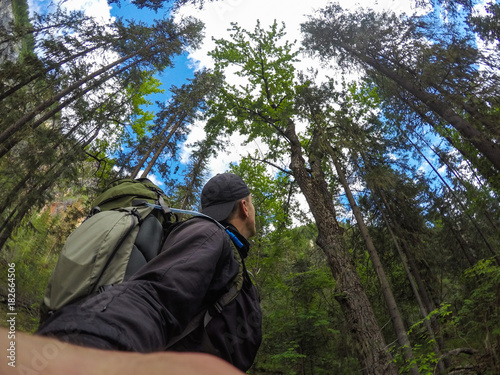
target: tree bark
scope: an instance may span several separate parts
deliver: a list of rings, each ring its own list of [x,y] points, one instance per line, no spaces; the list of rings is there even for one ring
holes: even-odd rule
[[[137,175],[142,167],[146,162],[149,157],[155,148],[157,148],[160,142],[160,139],[164,136],[166,132],[170,127],[170,123],[166,125],[158,135],[154,137],[155,140],[151,145],[137,165],[132,172],[130,177],[135,179]]]
[[[202,177],[202,173],[205,167],[204,166],[208,158],[206,150],[201,150],[195,163],[190,174],[190,179],[189,183],[186,187],[186,191],[182,200],[181,209],[187,209],[189,202],[193,199],[194,195],[195,185],[198,180]],[[206,147],[206,143],[205,143],[200,147]]]
[[[139,52],[136,52],[130,55],[126,56],[113,62],[75,82],[49,99],[41,103],[35,108],[33,110],[22,117],[0,134],[0,144],[6,141],[11,136],[21,129],[27,122],[31,120],[43,111],[64,97],[99,75],[104,73],[110,70],[116,66],[139,54]]]
[[[465,98],[461,95],[454,95],[449,93],[442,87],[434,82],[431,82],[430,85],[435,88],[446,98],[453,101],[455,103],[460,106],[476,120],[482,124],[492,135],[498,139],[500,136],[500,129],[497,123],[493,121],[484,115],[474,106],[468,103]]]
[[[444,179],[439,172],[417,146],[413,143],[409,137],[406,137],[410,143],[414,146],[415,149],[427,163],[435,173],[436,173],[443,184],[449,191],[455,199],[458,204],[462,209],[465,214],[469,219],[475,228],[493,257],[496,259],[496,263],[500,265],[500,255],[498,254],[490,243],[483,231],[479,226],[474,218],[467,213],[467,209],[460,199],[455,195],[454,191]]]
[[[473,155],[449,135],[443,133],[448,131],[448,129],[441,127],[431,118],[427,115],[417,106],[413,103],[399,94],[399,99],[405,103],[426,122],[439,134],[467,160],[475,167],[485,180],[486,179],[493,186],[500,191],[500,184],[496,181],[497,171],[490,165],[485,165],[482,163],[476,163],[477,155]],[[472,172],[480,184],[484,183],[478,179],[474,170],[471,168]]]
[[[454,228],[454,222],[453,222],[447,218],[441,207],[438,207],[440,213],[444,223],[447,223],[462,251],[470,267],[473,267],[476,263],[478,259],[476,254],[474,254],[470,246],[466,240],[462,235],[459,230]]]
[[[310,159],[311,173],[307,170],[302,152],[302,147],[296,133],[293,121],[289,119],[284,133],[290,143],[291,153],[291,162],[290,167],[297,182],[308,203],[315,220],[318,231],[317,244],[324,252],[335,281],[337,294],[336,299],[339,303],[343,312],[350,330],[357,345],[359,358],[364,374],[397,374],[397,370],[387,349],[384,337],[377,322],[372,308],[346,247],[343,237],[343,231],[336,219],[333,200],[321,169],[320,160]]]
[[[59,160],[50,166],[45,173],[45,181],[38,181],[28,190],[22,194],[23,197],[11,211],[11,212],[0,228],[0,250],[2,249],[5,243],[11,235],[13,231],[17,228],[29,211],[40,202],[28,200],[26,197],[35,196],[43,196],[43,193],[55,183],[61,174],[65,171],[67,167],[62,160]],[[99,132],[98,126],[88,139],[76,143],[72,148],[76,155],[76,149],[85,149],[97,136]],[[28,180],[33,173],[29,173],[23,180],[18,183],[17,187]],[[8,207],[8,201],[2,207],[2,211]],[[59,165],[60,169],[56,169]],[[47,177],[50,173],[51,175]]]

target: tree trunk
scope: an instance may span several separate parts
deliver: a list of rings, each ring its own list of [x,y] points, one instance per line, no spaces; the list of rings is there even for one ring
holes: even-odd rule
[[[91,52],[100,48],[104,47],[111,43],[103,43],[87,49],[77,54],[67,58],[57,63],[57,67],[53,65],[19,83],[0,94],[0,101],[11,95],[20,89],[24,86],[30,83],[39,78],[42,78],[46,76],[46,74],[58,67],[62,66],[70,61],[83,56]]]
[[[1,206],[0,209],[0,215],[14,202],[17,200],[17,197],[21,197],[26,194],[24,193],[26,184],[33,176],[34,172],[39,170],[43,163],[42,161],[37,161],[34,165],[30,165],[30,170],[25,173],[22,179],[17,183],[15,187],[11,189],[11,195],[6,197],[5,201],[0,201]],[[65,138],[59,137],[57,138],[57,142],[50,147],[54,150],[58,148],[66,141],[72,141],[69,138],[71,133],[82,124],[76,124],[65,136]],[[74,149],[83,147],[80,141],[79,141],[67,151],[67,155],[68,154],[72,153]],[[92,136],[92,141],[96,137],[98,133],[98,128]],[[55,163],[49,170],[55,167]]]
[[[59,176],[63,173],[67,166],[63,162],[63,160],[59,159],[45,171],[45,182],[38,180],[31,188],[19,195],[24,198],[20,199],[16,206],[12,209],[10,214],[2,224],[0,228],[0,250],[12,233],[19,225],[30,209],[40,203],[40,201],[24,201],[31,196],[40,196],[56,182]],[[97,136],[99,132],[99,127],[96,127],[95,131],[91,134],[89,138],[74,144],[69,151],[70,154],[73,149],[73,154],[77,154],[77,149],[83,149],[89,145]],[[17,184],[16,189],[20,190],[31,177],[33,173],[30,172]],[[10,202],[6,202],[2,207],[2,212],[7,209]],[[54,148],[58,147],[60,143],[53,146]],[[39,162],[38,167],[42,164]],[[47,177],[50,172],[51,176]],[[60,169],[56,169],[59,165]]]
[[[473,155],[461,145],[449,134],[443,134],[443,131],[449,133],[449,130],[436,124],[434,120],[428,116],[417,106],[399,94],[399,99],[405,103],[426,122],[439,134],[467,160],[475,167],[485,180],[486,179],[493,187],[500,191],[500,184],[496,180],[497,172],[493,166],[475,162],[477,158],[477,154]],[[484,183],[478,179],[474,170],[471,168],[472,172],[480,184]]]
[[[404,254],[404,259],[406,259],[410,271],[418,287],[419,295],[421,296],[427,311],[432,311],[435,307],[432,303],[426,288],[420,275],[415,259],[406,242],[407,241],[401,240],[401,247],[397,246],[397,250],[402,250]],[[373,189],[376,194],[380,197],[388,213],[393,219],[393,223],[395,223],[395,228],[401,230],[400,226],[397,223],[397,218],[384,193],[381,189]],[[390,227],[389,220],[377,201],[375,201],[376,206],[383,218],[390,232],[394,239],[397,239]]]
[[[47,100],[41,103],[35,108],[33,110],[22,117],[0,134],[0,143],[2,143],[22,128],[26,123],[64,97],[99,75],[102,74],[120,64],[137,55],[140,52],[136,52],[130,55],[125,56],[120,59],[113,62],[75,82],[63,90]]]
[[[132,172],[130,177],[135,179],[137,175],[142,167],[146,162],[149,157],[155,148],[158,147],[160,140],[164,135],[168,129],[169,129],[171,124],[169,122],[162,130],[158,135],[154,137],[155,140],[151,145],[137,165]]]
[[[383,295],[399,345],[403,348],[403,354],[405,361],[409,364],[414,363],[414,356],[412,350],[410,341],[407,335],[405,326],[395,299],[389,282],[386,275],[374,244],[372,240],[360,210],[356,203],[344,173],[336,156],[335,150],[329,145],[325,145],[337,172],[338,177],[343,187],[357,222],[358,227],[361,233],[365,243],[373,266],[377,275]],[[418,368],[414,364],[410,366],[410,374],[414,375],[419,374]]]
[[[197,161],[193,166],[192,171],[190,174],[190,179],[189,183],[186,187],[185,193],[181,205],[181,209],[187,209],[189,202],[193,199],[194,195],[194,188],[196,183],[200,178],[204,169],[204,165],[207,159],[207,153],[202,151],[199,156]]]
[[[167,136],[163,142],[159,147],[141,176],[141,178],[145,178],[151,170],[159,157],[161,153],[168,143],[173,135],[174,135],[176,131],[183,122],[186,116],[184,116],[180,119],[179,119],[170,131],[169,135]]]
[[[441,207],[438,207],[442,219],[445,224],[446,222],[453,233],[470,267],[474,266],[478,260],[476,254],[474,254],[470,246],[460,232],[460,231],[454,228],[454,222],[453,222],[447,218]]]
[[[137,60],[123,68],[116,71],[102,80],[95,82],[83,90],[77,91],[74,95],[67,99],[51,110],[38,118],[34,123],[29,126],[33,129],[35,129],[64,108],[70,104],[106,81],[139,63],[142,60]],[[49,103],[52,100],[48,100],[40,105],[34,110],[19,120],[3,133],[0,137],[5,135],[7,141],[0,141],[0,158],[4,156],[10,149],[20,142],[21,139],[11,136],[21,129],[24,124],[36,115],[35,111],[39,108],[41,112],[46,109],[56,102],[56,101]],[[22,119],[27,119],[26,122],[21,123]],[[72,91],[76,91],[77,87],[74,87]],[[42,104],[46,104],[48,105],[42,108]],[[17,129],[13,128],[17,123]]]
[[[496,170],[500,172],[500,145],[494,142],[480,131],[472,126],[444,102],[434,95],[426,92],[416,86],[409,80],[402,77],[370,56],[365,55],[358,52],[348,45],[340,42],[343,49],[371,67],[381,74],[392,80],[425,104],[435,113],[451,124],[461,135],[477,148],[479,152],[492,163]]]
[[[417,146],[413,143],[409,137],[406,137],[410,143],[414,146],[415,149],[427,163],[435,173],[436,173],[443,184],[450,192],[453,196],[458,204],[462,209],[464,214],[468,217],[471,222],[482,239],[488,249],[492,255],[496,259],[496,263],[500,265],[500,257],[490,243],[483,231],[476,222],[476,220],[467,213],[467,209],[460,199],[456,195],[453,190],[439,172]]]
[[[291,152],[291,162],[290,167],[297,182],[308,203],[310,209],[315,219],[318,230],[317,244],[325,254],[331,271],[336,282],[337,300],[340,305],[357,346],[359,359],[364,374],[397,374],[397,369],[392,361],[392,357],[387,348],[384,338],[376,320],[372,307],[368,299],[343,239],[343,231],[336,219],[333,200],[321,168],[321,161],[313,158],[311,162],[312,172],[307,171],[302,152],[302,147],[296,134],[293,121],[289,120],[284,134],[290,142]]]
[[[13,191],[11,192],[17,196],[18,194],[25,186],[28,180],[32,177],[33,171],[29,171],[17,184],[12,190]],[[0,208],[0,215],[4,214],[3,213],[9,206],[12,202],[16,200],[16,196],[12,197],[9,193],[5,195],[5,200]]]
[[[28,198],[31,196],[41,196],[48,188],[54,184],[67,167],[63,164],[60,168],[54,171],[50,176],[46,176],[46,180],[44,182],[34,186],[30,191],[26,193],[26,199],[19,203],[15,209],[14,208],[11,214],[17,211],[16,217],[8,222],[6,222],[0,230],[0,250],[1,250],[12,233],[34,206],[33,201]],[[55,166],[61,163],[57,163],[52,166],[51,170],[55,169]]]
[[[429,302],[427,294],[419,276],[420,284],[413,276],[416,270],[415,268],[412,273],[412,271],[408,264],[407,257],[406,258],[407,253],[403,252],[385,214],[377,204],[377,207],[381,214],[401,260],[414,295],[416,299],[425,326],[430,338],[434,341],[434,351],[439,359],[441,356],[441,350],[444,350],[444,341],[435,335],[437,324],[436,320],[434,316],[430,318],[431,322],[427,318],[431,310],[429,307]],[[445,368],[443,360],[438,362],[438,367],[441,373],[445,373]],[[421,292],[425,292],[428,301],[425,304],[421,296]]]
[[[471,98],[464,98],[461,94],[459,96],[451,94],[442,87],[434,82],[431,82],[430,85],[435,88],[447,99],[452,101],[462,108],[468,113],[476,120],[482,124],[492,135],[498,139],[500,138],[500,129],[497,122],[492,121],[491,119],[480,113],[480,112],[475,106],[468,103],[467,100]],[[457,101],[457,96],[459,99]]]

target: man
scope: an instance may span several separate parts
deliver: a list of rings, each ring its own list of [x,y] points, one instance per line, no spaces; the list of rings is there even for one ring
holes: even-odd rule
[[[131,279],[79,304],[67,306],[58,311],[40,327],[37,334],[56,337],[63,341],[101,349],[120,350],[148,353],[167,349],[177,351],[202,352],[213,354],[227,361],[243,371],[251,366],[261,341],[261,314],[257,292],[246,271],[244,262],[249,250],[248,238],[255,235],[255,212],[248,187],[240,177],[234,174],[224,173],[213,177],[205,186],[201,194],[202,213],[220,222],[222,225],[206,218],[195,217],[174,228],[167,238],[160,254],[139,270]],[[213,304],[232,287],[231,283],[239,272],[243,274],[243,285],[239,294],[220,311]],[[205,315],[190,334],[171,346],[172,339],[180,336],[195,318]]]

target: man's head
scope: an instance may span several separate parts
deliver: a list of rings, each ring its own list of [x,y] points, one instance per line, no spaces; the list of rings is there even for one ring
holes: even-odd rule
[[[245,183],[239,176],[229,173],[223,173],[215,176],[207,182],[202,191],[201,197],[202,213],[211,217],[218,221],[227,221],[234,225],[240,232],[240,233],[247,238],[255,234],[255,211],[252,202],[249,189]]]

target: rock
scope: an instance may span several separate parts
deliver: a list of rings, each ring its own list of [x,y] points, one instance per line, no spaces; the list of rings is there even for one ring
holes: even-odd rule
[[[12,0],[0,0],[0,23],[1,35],[11,30],[11,26],[14,21],[15,17],[13,11]],[[19,52],[21,48],[21,42],[17,43],[11,43],[1,46],[0,51],[0,64],[8,60],[12,61],[16,61],[19,56]]]

